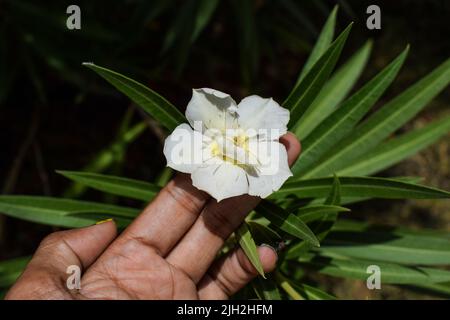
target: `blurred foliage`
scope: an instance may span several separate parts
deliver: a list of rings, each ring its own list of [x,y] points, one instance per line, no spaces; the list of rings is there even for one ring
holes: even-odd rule
[[[81,61],[98,61],[117,70],[140,76],[165,77],[167,71],[173,79],[178,79],[183,71],[194,42],[203,37],[195,50],[206,58],[202,67],[208,70],[213,69],[210,65],[219,63],[223,60],[236,59],[236,56],[216,56],[221,52],[230,52],[227,47],[232,46],[238,48],[242,80],[249,86],[258,72],[259,60],[262,55],[276,57],[273,41],[277,39],[282,48],[288,48],[296,52],[309,50],[308,39],[312,39],[317,33],[317,28],[304,12],[303,8],[314,7],[326,16],[328,9],[320,0],[309,3],[290,0],[268,1],[171,0],[93,1],[78,1],[82,14],[81,30],[68,30],[65,26],[67,15],[65,10],[70,1],[47,2],[44,7],[40,1],[28,0],[22,1],[4,0],[0,14],[0,33],[2,40],[0,50],[1,75],[0,104],[8,95],[8,91],[23,74],[28,74],[38,97],[44,104],[47,89],[42,77],[43,62],[66,81],[81,89],[80,98],[87,92],[110,93],[106,88],[86,80],[85,74],[79,66]],[[229,43],[230,34],[235,43]],[[16,63],[7,63],[14,59]]]

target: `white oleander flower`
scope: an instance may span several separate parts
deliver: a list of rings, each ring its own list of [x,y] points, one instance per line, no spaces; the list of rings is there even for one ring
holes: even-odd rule
[[[165,141],[164,152],[168,166],[178,171],[191,174],[192,182],[195,187],[208,193],[218,201],[230,197],[247,194],[264,198],[280,188],[285,181],[292,175],[288,164],[286,148],[279,141],[279,137],[287,132],[287,124],[289,120],[289,111],[282,107],[271,98],[267,99],[255,95],[244,98],[238,105],[228,94],[212,89],[204,88],[193,90],[193,94],[186,110],[186,117],[190,124],[180,124]]]

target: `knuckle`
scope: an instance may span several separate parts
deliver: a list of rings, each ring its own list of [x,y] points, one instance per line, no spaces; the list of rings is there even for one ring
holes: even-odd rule
[[[233,231],[237,226],[236,221],[232,218],[232,214],[223,210],[219,210],[215,208],[211,208],[211,209],[204,212],[203,217],[204,222],[207,228],[222,238],[227,238]]]
[[[185,188],[174,183],[169,183],[163,190],[168,194],[170,198],[182,208],[188,212],[194,214],[198,212],[203,208],[204,202],[191,193]]]
[[[40,247],[46,247],[53,246],[63,240],[63,231],[57,231],[59,232],[55,232],[48,235],[42,240],[39,246]]]

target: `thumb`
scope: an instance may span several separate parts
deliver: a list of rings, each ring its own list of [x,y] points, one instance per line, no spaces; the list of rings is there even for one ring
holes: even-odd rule
[[[40,288],[50,291],[52,287],[59,287],[55,284],[65,283],[68,267],[74,265],[78,266],[82,269],[88,268],[102,253],[114,239],[117,234],[116,224],[110,219],[88,227],[52,233],[43,240],[23,273],[15,284],[8,293],[6,298],[25,298],[38,288],[43,282],[50,288]]]
[[[114,239],[117,234],[116,225],[112,219],[99,222],[95,225],[83,228],[75,229],[53,233],[46,237],[41,243],[29,264],[29,267],[42,266],[48,267],[54,270],[65,271],[68,265],[78,265],[84,269],[88,268],[108,246]]]

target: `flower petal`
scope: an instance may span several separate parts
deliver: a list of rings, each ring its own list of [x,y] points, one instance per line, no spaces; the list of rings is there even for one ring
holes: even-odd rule
[[[166,158],[168,166],[178,171],[186,173],[191,173],[202,164],[202,156],[203,138],[200,132],[193,131],[191,127],[187,124],[181,124],[166,138],[163,152]]]
[[[271,133],[267,132],[264,136],[271,140],[276,139],[287,132],[287,125],[289,121],[289,111],[281,106],[271,98],[263,98],[257,95],[253,95],[243,99],[238,106],[238,114],[239,116],[238,121],[240,128],[247,130],[275,130]]]
[[[207,165],[200,167],[193,172],[191,176],[193,185],[199,189],[207,192],[218,201],[231,197],[248,193],[248,183],[245,171],[241,168],[224,161],[222,163],[218,164]]]
[[[201,121],[202,126],[201,130],[203,132],[208,129],[216,129],[223,130],[237,126],[236,103],[229,95],[217,90],[206,88],[194,89],[192,97],[186,109],[186,117],[194,130],[200,131],[199,125],[195,122]]]
[[[289,167],[286,148],[280,143],[272,141],[259,141],[257,145],[251,143],[250,146],[252,153],[257,154],[259,165],[255,167],[255,174],[248,173],[249,189],[249,194],[263,198],[280,189],[283,184],[292,174]]]

